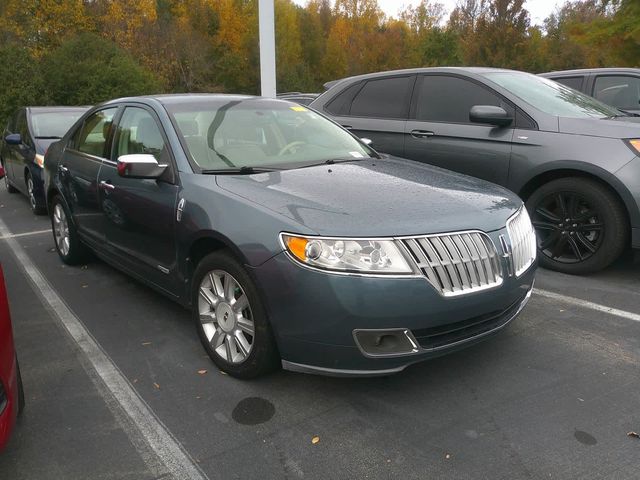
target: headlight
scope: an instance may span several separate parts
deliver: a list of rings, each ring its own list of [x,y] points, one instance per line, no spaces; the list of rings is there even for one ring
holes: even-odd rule
[[[289,254],[296,260],[305,265],[325,270],[365,274],[382,275],[392,274],[399,275],[411,275],[415,273],[400,249],[393,240],[306,237],[283,233],[281,236],[283,244]]]
[[[44,155],[38,154],[36,154],[35,157],[35,163],[41,168],[43,168],[44,164]]]
[[[628,139],[624,141],[629,147],[636,155],[640,154],[640,139]]]

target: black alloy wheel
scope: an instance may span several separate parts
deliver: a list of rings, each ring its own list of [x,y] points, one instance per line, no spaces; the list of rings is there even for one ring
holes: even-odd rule
[[[528,200],[527,205],[538,239],[539,264],[547,268],[571,274],[583,274],[593,272],[604,268],[614,261],[623,251],[628,237],[628,227],[624,210],[617,198],[605,187],[593,180],[582,178],[563,178],[544,185],[534,192]]]

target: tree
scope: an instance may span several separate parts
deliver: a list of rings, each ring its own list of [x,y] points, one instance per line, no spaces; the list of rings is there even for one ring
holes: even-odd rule
[[[64,105],[78,105],[93,104],[113,98],[154,93],[160,89],[158,83],[150,72],[141,67],[131,56],[110,41],[90,33],[83,33],[66,41],[58,48],[43,58],[42,70],[46,75],[49,100],[55,104]]]

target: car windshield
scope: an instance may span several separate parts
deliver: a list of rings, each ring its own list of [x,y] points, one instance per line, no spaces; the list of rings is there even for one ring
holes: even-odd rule
[[[581,118],[592,117],[602,118],[620,116],[622,112],[595,99],[554,81],[530,74],[519,72],[491,72],[483,74],[487,78],[501,86],[534,107],[546,113],[557,116]]]
[[[241,167],[287,169],[340,160],[356,160],[375,155],[373,151],[365,146],[337,125],[306,107],[290,102],[258,98],[242,99],[218,99],[190,100],[165,105],[190,156],[200,169],[217,171],[236,170]]]
[[[77,111],[65,111],[37,112],[31,113],[31,124],[34,136],[37,138],[61,138],[69,129],[83,114],[85,110],[79,110]]]

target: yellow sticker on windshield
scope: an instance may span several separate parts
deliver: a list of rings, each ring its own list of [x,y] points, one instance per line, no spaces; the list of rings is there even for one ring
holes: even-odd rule
[[[309,110],[302,106],[291,106],[290,109],[297,112],[305,112]]]

